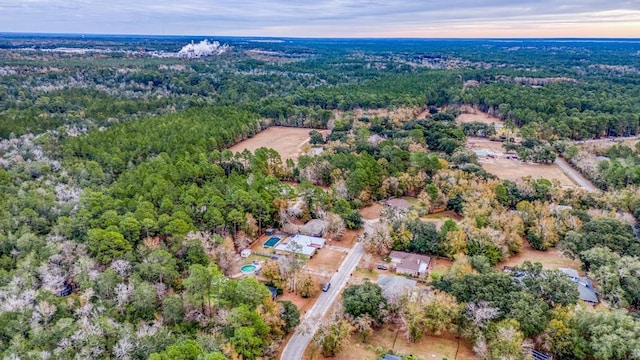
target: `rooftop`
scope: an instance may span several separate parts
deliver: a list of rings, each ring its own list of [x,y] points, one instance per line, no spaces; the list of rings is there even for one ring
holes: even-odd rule
[[[318,248],[324,247],[325,241],[323,238],[307,236],[298,234],[294,236],[287,239],[286,243],[281,243],[276,246],[275,250],[290,252],[301,254],[308,256],[312,256]]]
[[[416,288],[417,281],[402,276],[388,275],[378,275],[377,283],[382,289],[383,296],[387,299],[398,298],[406,293],[411,291]]]
[[[398,251],[392,251],[389,256],[390,256],[392,262],[396,263],[396,270],[398,268],[420,272],[425,272],[429,266],[431,258],[429,256],[417,254]]]
[[[579,293],[579,298],[586,302],[593,303],[597,303],[599,302],[596,291],[592,284],[591,280],[587,277],[581,277],[577,271],[573,269],[567,268],[559,268],[558,270],[568,276],[573,282],[577,284],[577,288]]]

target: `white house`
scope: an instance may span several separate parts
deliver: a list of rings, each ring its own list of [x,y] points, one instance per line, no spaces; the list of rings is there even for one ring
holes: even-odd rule
[[[311,258],[315,253],[319,249],[324,247],[325,243],[325,239],[317,237],[302,235],[299,234],[289,238],[284,242],[279,244],[274,248],[277,254],[291,253],[295,253]]]

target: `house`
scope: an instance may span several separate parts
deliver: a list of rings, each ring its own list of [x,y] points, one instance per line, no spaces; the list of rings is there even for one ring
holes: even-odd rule
[[[431,259],[429,256],[410,253],[397,251],[392,251],[389,256],[391,258],[391,262],[395,264],[396,269],[396,273],[402,274],[406,274],[417,277],[424,277],[428,273],[431,268]]]
[[[411,296],[416,289],[417,281],[400,276],[390,275],[379,275],[377,280],[377,284],[381,287],[382,291],[382,295],[388,300],[396,300],[404,296]]]
[[[572,281],[577,284],[577,288],[579,293],[579,298],[584,301],[592,304],[596,304],[599,302],[597,292],[593,286],[591,280],[586,277],[581,277],[576,270],[568,268],[559,268],[558,270],[566,275]]]
[[[303,256],[309,258],[313,256],[318,249],[323,248],[325,244],[325,240],[322,238],[303,235],[299,234],[289,238],[284,242],[279,244],[274,248],[276,253],[277,254],[282,255],[288,253],[295,253]]]

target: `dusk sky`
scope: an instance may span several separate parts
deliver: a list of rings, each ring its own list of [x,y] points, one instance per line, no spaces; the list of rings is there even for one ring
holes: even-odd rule
[[[525,0],[521,1],[511,0],[311,0],[192,0],[188,1],[162,0],[0,0],[0,32],[85,33],[119,34],[275,36],[304,37],[633,37],[640,38],[640,0]]]

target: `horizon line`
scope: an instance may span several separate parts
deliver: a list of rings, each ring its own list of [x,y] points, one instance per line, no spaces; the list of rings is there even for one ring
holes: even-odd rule
[[[185,35],[175,34],[148,34],[116,33],[96,33],[58,32],[22,32],[0,31],[0,38],[7,35],[48,36],[95,36],[128,37],[200,37],[227,38],[247,38],[270,39],[301,39],[299,40],[314,39],[347,40],[370,40],[374,39],[379,40],[640,40],[640,37],[564,37],[560,36],[554,37],[460,37],[404,37],[400,36],[382,37],[346,36],[334,37],[284,36],[244,35],[203,35],[189,34]]]

